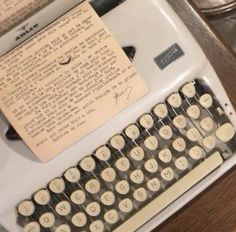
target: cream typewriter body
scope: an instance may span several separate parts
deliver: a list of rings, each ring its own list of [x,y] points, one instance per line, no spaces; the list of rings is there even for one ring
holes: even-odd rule
[[[136,51],[133,61],[136,68],[150,89],[149,93],[140,100],[117,115],[112,119],[49,162],[44,164],[38,161],[22,141],[7,141],[5,134],[9,126],[4,116],[0,114],[0,184],[1,188],[0,199],[0,223],[10,232],[23,231],[22,226],[27,232],[48,231],[90,231],[94,232],[107,231],[120,231],[125,232],[136,231],[143,232],[150,231],[174,213],[217,179],[228,170],[236,164],[236,158],[233,153],[234,127],[236,123],[235,113],[229,100],[217,76],[206,57],[192,36],[165,0],[127,0],[101,17],[122,47],[131,46],[135,47]],[[39,190],[47,187],[52,199],[56,197],[47,186],[50,181],[57,177],[62,176],[67,169],[76,165],[83,158],[94,153],[98,147],[108,143],[113,136],[121,133],[125,137],[124,127],[136,122],[141,133],[153,133],[159,141],[160,147],[156,148],[155,154],[151,152],[149,157],[132,159],[129,151],[126,156],[131,164],[126,171],[128,176],[124,178],[129,185],[130,189],[126,196],[116,189],[117,179],[110,189],[114,194],[116,202],[108,207],[98,196],[102,195],[99,191],[94,197],[101,208],[97,215],[89,217],[86,211],[86,206],[81,207],[68,200],[73,207],[77,206],[82,211],[77,222],[70,221],[70,215],[60,222],[57,214],[50,226],[45,225],[51,216],[43,222],[30,215],[25,218],[16,211],[19,203],[26,199],[31,199],[34,203],[36,212],[37,208],[33,194]],[[153,110],[158,103],[166,102],[170,116],[163,116],[163,118],[168,117],[170,127],[173,131],[173,138],[162,138],[160,123],[162,119],[157,108]],[[162,141],[166,141],[170,149],[177,149],[173,141],[179,137],[185,140],[185,151],[177,150],[169,164],[159,153],[162,149],[167,148]],[[144,164],[149,160],[155,166],[157,161],[159,168],[158,179],[161,183],[160,193],[150,186],[149,177],[155,179],[154,173]],[[179,107],[184,111],[188,126],[179,124],[179,128],[172,120],[174,112],[179,115]],[[139,118],[149,111],[156,124],[154,132]],[[135,167],[143,173],[145,177],[141,184],[135,183],[131,174]],[[175,106],[168,97],[182,89],[181,102],[182,106]],[[195,122],[200,126],[195,128],[200,132],[200,138],[195,141],[187,132]],[[130,199],[134,204],[126,214],[119,204],[123,199]],[[194,147],[200,148],[204,151],[205,157],[197,157],[198,153],[190,149]],[[193,109],[193,116],[188,109],[191,105],[201,109],[201,117]],[[186,160],[182,158],[182,163],[177,161],[180,156],[188,159],[187,169],[180,167]],[[121,176],[119,168],[113,165],[117,178]],[[210,135],[214,136],[213,147],[209,147]],[[152,145],[141,141],[142,146],[152,149]],[[171,59],[180,51],[181,55],[172,63]],[[178,173],[167,182],[172,170]],[[108,147],[112,151],[112,145],[110,141]],[[140,188],[140,192],[135,195],[135,191]],[[52,215],[56,210],[50,208]],[[214,99],[212,103],[208,93]],[[168,122],[163,120],[163,127]],[[25,214],[24,209],[20,209],[21,213]],[[27,227],[27,223],[36,223],[31,225]],[[139,161],[141,166],[135,166]],[[109,190],[99,190],[103,193]],[[110,210],[110,215],[104,215]],[[146,194],[145,199],[140,199]],[[96,160],[96,166],[100,162]],[[208,140],[203,140],[209,136]],[[171,166],[171,170],[166,169]],[[169,171],[165,176],[165,171]],[[127,200],[127,204],[131,202]]]

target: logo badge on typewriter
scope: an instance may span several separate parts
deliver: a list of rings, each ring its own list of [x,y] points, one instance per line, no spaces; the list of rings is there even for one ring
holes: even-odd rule
[[[179,58],[184,55],[184,53],[180,46],[178,44],[174,44],[159,55],[156,57],[154,59],[155,62],[162,71],[164,69]]]
[[[30,26],[28,23],[24,25],[20,28],[17,30],[20,32],[18,36],[17,36],[15,40],[17,41],[24,37],[34,30],[40,25],[37,23],[31,26]]]

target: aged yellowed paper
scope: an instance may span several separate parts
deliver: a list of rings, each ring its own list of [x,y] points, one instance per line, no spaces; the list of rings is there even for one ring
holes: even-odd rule
[[[0,36],[9,31],[12,27],[16,26],[22,22],[27,18],[35,13],[55,0],[0,0]]]
[[[78,6],[27,42],[0,59],[0,107],[6,116],[26,143],[38,157],[42,161],[47,161],[97,128],[125,108],[143,96],[148,92],[148,88],[138,74],[130,61],[107,29],[87,1]]]

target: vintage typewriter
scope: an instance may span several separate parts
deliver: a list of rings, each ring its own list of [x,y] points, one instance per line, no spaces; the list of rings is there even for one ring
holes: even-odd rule
[[[89,231],[94,232],[113,231],[117,232],[150,231],[165,220],[235,165],[236,161],[235,153],[236,145],[235,127],[236,123],[235,112],[217,76],[206,57],[190,33],[165,0],[147,0],[105,1],[93,0],[92,5],[123,48],[150,89],[150,93],[128,108],[124,110],[111,120],[49,162],[44,164],[38,161],[21,140],[17,140],[17,135],[1,113],[0,118],[0,183],[1,187],[0,200],[0,223],[7,231],[14,232],[20,231],[29,232],[49,231],[62,232]],[[38,30],[79,2],[57,0],[27,20],[31,26],[40,18]],[[0,39],[2,54],[24,40],[16,42],[12,39],[16,29],[11,31]],[[42,15],[50,17],[47,21]],[[34,33],[30,32],[28,37]]]

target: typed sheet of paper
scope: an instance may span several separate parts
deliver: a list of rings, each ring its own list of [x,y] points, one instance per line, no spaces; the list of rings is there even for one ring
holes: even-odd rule
[[[84,137],[128,106],[142,97],[148,92],[148,88],[111,34],[106,28],[89,3],[83,2],[71,11],[16,49],[0,58],[0,107],[10,122],[26,143],[41,161],[47,161]]]

